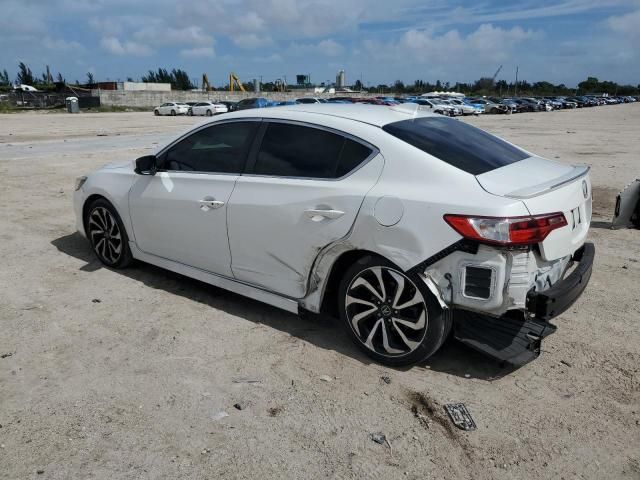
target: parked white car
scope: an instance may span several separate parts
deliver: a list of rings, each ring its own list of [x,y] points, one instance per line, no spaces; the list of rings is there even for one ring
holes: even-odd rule
[[[461,109],[463,115],[479,115],[479,113],[477,109],[471,105],[465,104],[462,100],[455,98],[451,98],[450,100],[449,98],[449,103],[456,106]]]
[[[319,104],[235,112],[197,126],[151,155],[106,166],[77,180],[74,201],[78,232],[87,237],[98,259],[110,268],[124,268],[136,259],[215,285],[292,312],[309,311],[337,315],[356,344],[377,361],[391,365],[410,364],[432,356],[452,330],[458,339],[501,359],[520,364],[538,355],[541,339],[556,329],[548,320],[565,311],[581,294],[589,281],[594,255],[593,245],[585,242],[591,218],[591,187],[587,167],[568,165],[541,158],[463,122],[431,113],[414,103],[388,107],[353,104]]]
[[[219,114],[228,112],[228,108],[226,105],[209,101],[197,103],[189,108],[188,114],[198,116],[211,116]]]
[[[167,102],[154,109],[154,115],[169,115],[173,116],[178,115],[183,115],[187,114],[189,107],[187,104],[174,102]]]

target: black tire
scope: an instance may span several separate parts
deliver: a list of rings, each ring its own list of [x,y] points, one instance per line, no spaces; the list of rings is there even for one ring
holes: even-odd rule
[[[175,110],[171,110],[171,116],[176,116],[176,114]]]
[[[84,221],[86,234],[94,253],[103,264],[109,267],[118,269],[125,268],[131,264],[133,260],[132,254],[130,249],[128,236],[121,219],[117,212],[110,202],[102,198],[94,201],[86,210],[86,215]]]
[[[207,110],[206,112],[206,116],[210,116],[209,117],[213,115],[213,114],[211,110]]]
[[[341,322],[356,345],[364,352],[379,363],[391,366],[408,365],[423,361],[435,353],[443,343],[451,330],[452,317],[449,311],[441,308],[437,300],[417,274],[404,272],[398,267],[384,258],[373,256],[366,256],[355,263],[347,270],[341,281],[338,294],[338,304]]]
[[[159,112],[158,110],[154,110],[154,114],[155,116],[159,116]]]

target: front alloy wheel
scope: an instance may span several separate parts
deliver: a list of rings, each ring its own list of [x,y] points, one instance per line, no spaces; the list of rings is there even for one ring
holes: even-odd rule
[[[352,338],[361,349],[378,361],[390,365],[405,365],[423,360],[434,353],[441,345],[450,329],[451,322],[448,313],[442,310],[433,296],[419,277],[404,272],[382,258],[365,257],[350,268],[343,280],[340,290],[341,299],[340,314]]]
[[[88,214],[86,222],[86,230],[88,238],[95,253],[101,262],[110,267],[122,268],[126,266],[131,262],[132,256],[128,244],[128,238],[121,222],[112,206],[105,200],[98,200],[91,207]]]

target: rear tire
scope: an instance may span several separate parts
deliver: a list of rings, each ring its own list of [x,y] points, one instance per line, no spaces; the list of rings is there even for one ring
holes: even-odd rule
[[[132,254],[130,249],[128,236],[121,219],[114,207],[106,199],[100,198],[92,203],[87,210],[84,221],[86,234],[94,252],[100,261],[105,265],[112,268],[125,268],[131,264],[133,260]]]
[[[171,116],[176,116],[176,114],[175,110],[171,110]]]
[[[211,110],[207,110],[206,112],[206,116],[210,116],[209,117],[213,115]]]
[[[341,322],[351,338],[358,347],[377,362],[391,366],[409,365],[425,360],[436,352],[441,346],[451,330],[452,318],[449,311],[441,308],[437,300],[419,277],[415,274],[405,272],[384,258],[367,255],[355,263],[347,270],[340,284],[338,295],[338,303]]]

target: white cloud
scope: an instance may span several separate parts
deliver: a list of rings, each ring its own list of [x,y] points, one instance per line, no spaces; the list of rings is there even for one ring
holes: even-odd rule
[[[42,39],[42,45],[48,49],[67,52],[72,51],[79,52],[85,50],[84,46],[79,43],[75,41],[67,41],[63,39],[57,38],[52,38],[48,36]]]
[[[625,15],[608,17],[607,24],[611,30],[619,34],[621,34],[631,39],[635,38],[640,40],[640,9]],[[636,43],[636,50],[638,46]]]
[[[198,26],[190,26],[182,28],[169,27],[162,25],[156,25],[145,27],[135,32],[133,36],[137,41],[155,45],[184,45],[207,46],[211,46],[214,40],[212,36],[204,32],[202,28]]]
[[[290,44],[288,51],[291,55],[298,56],[308,56],[321,55],[331,57],[340,56],[344,51],[343,46],[331,39],[325,39],[315,44],[304,44],[294,43]]]
[[[184,57],[197,58],[211,58],[215,56],[215,52],[213,47],[197,47],[189,49],[184,49],[180,51],[180,55]]]
[[[113,37],[103,37],[100,43],[103,48],[109,52],[115,55],[147,56],[153,53],[152,49],[146,45],[131,41],[120,42],[119,38]]]
[[[254,33],[248,33],[237,35],[232,37],[234,44],[239,47],[245,49],[251,49],[262,48],[270,46],[274,43],[270,36],[264,36],[258,35]]]

